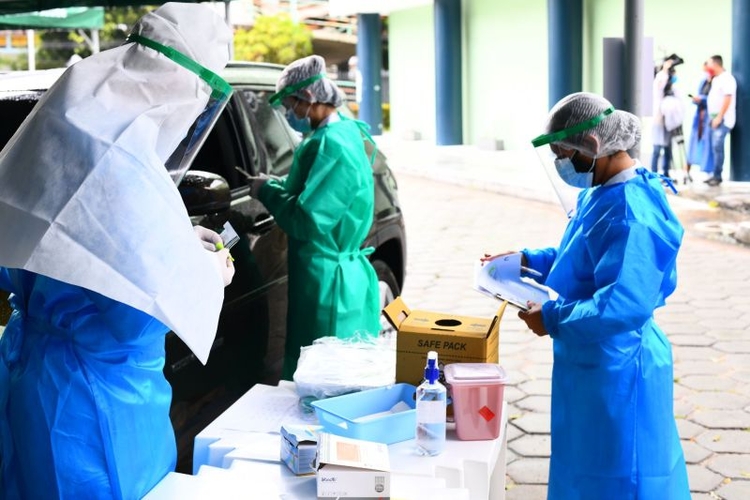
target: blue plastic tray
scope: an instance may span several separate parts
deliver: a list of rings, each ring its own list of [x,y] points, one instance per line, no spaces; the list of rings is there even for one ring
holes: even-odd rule
[[[392,386],[377,388],[316,401],[311,403],[315,410],[318,420],[324,431],[341,436],[389,444],[395,443],[415,438],[416,426],[415,393],[417,387],[404,383],[400,383]],[[362,422],[356,422],[357,419],[389,410],[400,401],[405,403],[412,409],[375,418]]]

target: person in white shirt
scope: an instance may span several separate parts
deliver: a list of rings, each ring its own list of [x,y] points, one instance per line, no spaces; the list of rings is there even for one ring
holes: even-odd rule
[[[711,186],[718,186],[722,181],[722,175],[724,159],[724,144],[726,136],[736,123],[736,98],[737,84],[735,79],[723,66],[723,58],[719,55],[714,55],[707,61],[706,69],[713,77],[710,90],[707,99],[707,110],[711,119],[711,145],[714,157],[713,166],[713,176],[704,181]]]

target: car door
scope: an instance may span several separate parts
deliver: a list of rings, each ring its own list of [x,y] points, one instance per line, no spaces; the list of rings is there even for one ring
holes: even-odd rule
[[[294,151],[301,141],[301,135],[293,130],[289,125],[280,109],[274,108],[267,102],[273,90],[256,87],[241,87],[237,89],[241,91],[248,103],[259,137],[263,144],[267,160],[265,173],[277,176],[284,176],[288,173],[293,161]]]
[[[212,391],[215,397],[225,395],[230,399],[243,393],[257,382],[276,384],[280,375],[286,327],[287,274],[286,261],[287,239],[262,204],[250,197],[246,176],[258,174],[264,167],[267,154],[262,143],[258,143],[247,101],[241,92],[235,93],[200,150],[180,187],[192,222],[220,231],[225,223],[229,222],[241,238],[230,252],[234,259],[235,273],[231,284],[225,288],[225,297],[213,350],[206,366],[201,366],[178,339],[171,334],[167,340],[167,375],[173,386],[175,400],[190,400]],[[218,185],[216,192],[226,189],[229,194],[226,200],[210,192],[202,192],[201,196],[186,196],[191,179],[213,178],[211,185]],[[279,339],[282,348],[278,352]]]

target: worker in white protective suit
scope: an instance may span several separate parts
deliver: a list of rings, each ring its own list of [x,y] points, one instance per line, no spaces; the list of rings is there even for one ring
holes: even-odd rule
[[[205,134],[231,94],[231,88],[215,74],[227,64],[231,32],[221,17],[204,5],[168,3],[140,19],[127,44],[92,56],[72,65],[43,97],[0,155],[0,288],[10,291],[14,312],[0,340],[0,431],[1,455],[0,497],[9,499],[92,498],[139,499],[176,465],[176,445],[169,415],[171,389],[162,372],[165,358],[165,334],[172,329],[205,364],[215,335],[225,287],[234,271],[226,251],[214,251],[220,238],[210,230],[193,228],[176,186]]]

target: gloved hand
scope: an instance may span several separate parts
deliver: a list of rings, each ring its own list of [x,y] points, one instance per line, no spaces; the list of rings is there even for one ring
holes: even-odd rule
[[[231,256],[228,249],[225,248],[214,252],[215,260],[218,270],[222,278],[225,287],[231,283],[235,270]]]
[[[480,261],[484,263],[491,261],[497,258],[516,253],[519,251],[506,251],[495,255],[491,255],[486,253],[483,255],[485,256],[480,258]],[[526,256],[522,253],[521,262],[521,266],[528,266]]]
[[[257,199],[259,193],[262,186],[271,178],[265,174],[261,174],[258,176],[248,177],[248,183],[250,187],[250,194],[251,198]]]
[[[518,311],[518,317],[525,322],[528,328],[539,337],[545,336],[549,334],[544,324],[542,314],[542,305],[534,302],[528,301],[527,304],[530,310],[526,311]]]
[[[223,243],[221,238],[219,234],[209,229],[198,225],[193,228],[196,235],[199,239],[204,248],[209,251],[214,252],[217,250],[216,244]]]

